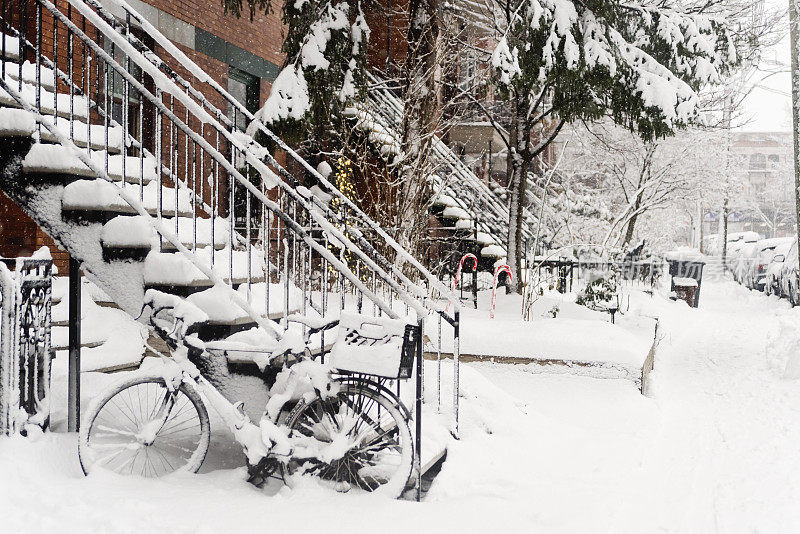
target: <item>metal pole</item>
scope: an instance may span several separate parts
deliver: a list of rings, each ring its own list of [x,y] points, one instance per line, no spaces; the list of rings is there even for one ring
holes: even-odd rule
[[[69,274],[68,309],[69,313],[68,332],[69,359],[68,372],[68,432],[79,432],[80,422],[80,388],[81,342],[80,338],[81,308],[81,282],[80,263],[70,255],[69,264]]]
[[[423,337],[424,319],[420,318],[418,322],[417,348],[416,391],[415,421],[416,429],[416,459],[417,481],[416,500],[420,502],[421,498],[422,482],[421,460],[422,422],[423,392]]]
[[[460,311],[456,310],[454,312],[454,322],[453,326],[454,330],[454,347],[453,351],[454,371],[453,396],[453,406],[455,425],[455,432],[458,436],[459,420],[459,378],[460,352]]]

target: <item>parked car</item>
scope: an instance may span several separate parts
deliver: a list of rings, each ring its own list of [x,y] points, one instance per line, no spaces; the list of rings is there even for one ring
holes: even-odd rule
[[[777,245],[773,251],[772,259],[766,269],[766,273],[763,286],[765,294],[770,295],[775,294],[780,296],[780,281],[782,269],[785,261],[793,244],[796,244],[796,237],[791,237]]]
[[[737,270],[738,264],[744,249],[747,245],[755,243],[762,238],[757,232],[739,232],[737,233],[729,234],[727,241],[726,265],[729,270],[733,272],[735,279],[741,283],[741,279],[737,275]]]
[[[743,242],[741,248],[738,249],[733,269],[734,279],[739,283],[747,286],[750,269],[754,262],[756,257],[760,251],[758,242]]]
[[[794,239],[790,237],[784,237],[780,238],[775,238],[765,239],[758,241],[755,248],[756,252],[751,254],[751,261],[748,262],[747,270],[744,279],[744,285],[750,289],[762,290],[765,284],[767,268],[776,252],[777,247],[785,243],[790,243]]]
[[[798,270],[798,246],[796,240],[790,248],[782,265],[780,279],[780,293],[782,297],[786,297],[793,306],[797,305],[800,301],[800,296],[798,295],[800,284],[800,278]]]

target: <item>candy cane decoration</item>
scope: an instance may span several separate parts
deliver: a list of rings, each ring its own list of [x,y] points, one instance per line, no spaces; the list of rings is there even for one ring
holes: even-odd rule
[[[461,258],[452,286],[451,290],[454,294],[456,289],[463,269],[463,265],[466,259],[473,259],[473,271],[477,270],[478,262],[477,258],[474,254],[468,253]],[[450,310],[449,309],[450,303],[449,301],[446,307],[446,311]]]
[[[513,280],[513,275],[511,270],[509,266],[505,264],[501,264],[496,267],[494,272],[493,289],[492,294],[491,305],[490,318],[494,319],[494,313],[496,302],[496,292],[498,277],[501,272],[506,272],[511,280]]]

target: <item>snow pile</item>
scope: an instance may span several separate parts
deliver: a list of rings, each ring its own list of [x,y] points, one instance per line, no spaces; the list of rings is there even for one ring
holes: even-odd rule
[[[52,91],[55,83],[55,79],[53,70],[43,65],[40,65],[39,76],[39,81],[45,90]],[[21,65],[22,79],[25,83],[35,84],[37,81],[37,65],[27,60]],[[5,67],[6,76],[14,80],[19,80],[20,76],[20,65],[16,63],[6,62]]]
[[[785,378],[791,380],[800,379],[800,330],[798,326],[798,317],[796,313],[786,313],[778,317],[778,330],[769,336],[765,353],[770,367]]]
[[[53,122],[56,129],[63,135],[72,139],[77,146],[84,147],[91,141],[91,148],[104,150],[108,146],[111,152],[118,151],[122,148],[123,129],[119,124],[113,123],[107,128],[102,124],[87,125],[86,123],[78,121],[71,121],[67,118],[61,117],[47,117]],[[41,129],[41,140],[51,142],[57,142],[57,138],[46,128]]]
[[[507,256],[505,249],[501,246],[496,244],[491,244],[486,246],[481,249],[480,254],[482,257],[497,258],[503,258]]]

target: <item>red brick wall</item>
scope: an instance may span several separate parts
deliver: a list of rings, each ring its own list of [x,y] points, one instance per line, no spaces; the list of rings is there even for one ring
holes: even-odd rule
[[[36,234],[37,226],[15,203],[0,191],[0,257],[12,257],[28,255],[36,250]]]
[[[402,65],[405,59],[407,48],[407,41],[408,19],[407,14],[408,0],[377,0],[364,6],[365,16],[371,31],[368,53],[368,59],[370,66],[385,70],[387,52],[391,63]],[[387,51],[387,37],[389,41]]]
[[[233,15],[225,15],[220,0],[144,0],[149,4],[179,19],[194,25],[250,52],[276,64],[281,65],[284,56],[280,53],[282,41],[282,27],[280,16],[281,3],[275,3],[272,14],[256,13],[252,23],[249,18],[249,12],[244,12],[242,18],[237,20]]]

